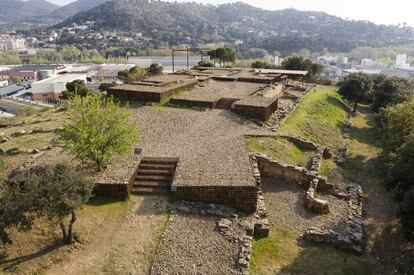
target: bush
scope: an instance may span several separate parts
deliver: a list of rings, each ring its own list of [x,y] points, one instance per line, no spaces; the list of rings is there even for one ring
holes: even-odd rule
[[[277,68],[276,65],[268,63],[269,62],[261,61],[256,61],[251,64],[252,69],[253,68],[257,68],[270,69],[275,69]]]
[[[398,77],[389,77],[381,75],[374,77],[375,88],[373,102],[373,107],[374,111],[379,111],[380,108],[385,108],[389,106],[397,104],[402,103],[407,100],[410,96],[414,95],[414,87],[413,83],[409,80],[404,78]]]
[[[148,70],[148,73],[151,75],[158,75],[162,73],[163,71],[163,66],[162,66],[159,64],[151,64]]]
[[[214,64],[212,62],[206,61],[200,61],[199,63],[198,61],[198,66],[201,67],[214,67]]]

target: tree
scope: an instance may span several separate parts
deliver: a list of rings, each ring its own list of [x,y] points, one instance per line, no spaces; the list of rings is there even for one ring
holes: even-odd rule
[[[21,78],[18,76],[13,76],[15,77],[11,77],[11,82],[18,85],[19,84],[22,82]]]
[[[66,164],[58,164],[54,166],[36,166],[29,169],[23,169],[15,170],[4,184],[0,186],[0,237],[3,242],[11,242],[6,230],[12,227],[16,227],[20,230],[26,231],[31,229],[34,223],[36,217],[46,217],[53,221],[57,221],[61,229],[64,243],[69,244],[74,242],[74,234],[73,227],[76,221],[76,211],[89,200],[93,189],[93,185],[87,182],[81,174]],[[68,225],[65,225],[65,217],[71,216]]]
[[[102,171],[114,155],[127,153],[131,151],[138,138],[138,131],[135,123],[131,121],[130,114],[126,109],[122,108],[114,102],[112,98],[102,98],[95,96],[89,96],[85,97],[75,96],[68,104],[68,108],[69,122],[65,124],[63,128],[60,132],[60,136],[66,145],[68,150],[84,163],[89,161],[95,164],[97,171]]]
[[[401,198],[410,188],[414,187],[414,135],[405,138],[405,142],[392,153],[391,152],[388,158],[388,182],[390,186],[396,189],[399,193]]]
[[[64,99],[68,99],[72,98],[77,95],[84,97],[86,96],[94,93],[93,89],[89,88],[83,80],[75,80],[66,84],[66,91],[63,91],[62,94],[61,98]]]
[[[414,135],[414,98],[411,100],[388,108],[383,112],[385,113],[383,134],[386,147],[388,151],[393,151],[403,145],[405,141],[408,136]]]
[[[229,62],[235,62],[236,58],[236,53],[233,49],[225,47],[221,47],[214,50],[210,51],[207,53],[210,57],[211,60],[215,60],[213,59],[219,60],[219,63],[221,67],[226,66],[226,63]]]
[[[295,70],[308,71],[308,73],[305,78],[309,80],[313,79],[319,75],[323,70],[323,66],[317,63],[313,63],[311,60],[305,59],[301,56],[291,56],[287,58],[282,62],[282,68],[286,70]]]
[[[163,66],[162,66],[158,64],[154,63],[153,65],[152,63],[148,69],[148,74],[153,75],[158,75],[162,73],[163,71]]]
[[[413,82],[408,79],[394,76],[395,77],[389,77],[381,75],[374,79],[375,86],[373,103],[373,107],[374,111],[379,111],[380,108],[384,108],[390,105],[394,105],[406,101],[410,96],[414,95],[414,87]]]
[[[356,112],[357,106],[361,101],[369,98],[374,84],[372,79],[369,75],[362,73],[354,73],[346,77],[339,83],[340,87],[339,91],[343,96],[349,100],[354,102],[354,106],[353,111]]]

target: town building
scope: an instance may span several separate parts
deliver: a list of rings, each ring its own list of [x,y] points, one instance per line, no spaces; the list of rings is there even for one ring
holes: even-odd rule
[[[366,67],[371,67],[375,65],[375,64],[374,60],[370,59],[365,58],[367,59],[362,59],[361,62],[361,66]]]
[[[16,51],[25,50],[26,48],[26,43],[25,39],[21,38],[10,38],[5,41],[6,50],[9,51]]]
[[[83,80],[86,84],[86,74],[80,73],[68,73],[66,74],[62,74],[52,77],[36,82],[31,85],[32,89],[33,99],[37,101],[42,101],[46,99],[58,100],[62,96],[62,92],[66,90],[66,84],[73,81],[78,80]]]
[[[0,71],[0,78],[8,80],[17,77],[23,82],[30,83],[47,78],[66,71],[68,67],[64,65],[39,65],[25,65],[12,68],[6,70]]]
[[[396,56],[395,67],[395,68],[402,69],[409,69],[411,64],[407,63],[407,54],[399,54]]]
[[[133,64],[101,64],[103,65],[98,65],[95,75],[91,75],[92,79],[93,80],[97,82],[111,83],[117,80],[118,72],[131,69],[132,68],[136,66]]]

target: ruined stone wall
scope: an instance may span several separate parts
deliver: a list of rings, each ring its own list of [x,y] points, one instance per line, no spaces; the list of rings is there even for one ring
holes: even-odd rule
[[[302,185],[304,189],[308,189],[312,181],[316,179],[318,182],[317,189],[316,191],[340,197],[342,194],[338,191],[334,185],[328,182],[327,178],[322,176],[318,176],[316,172],[307,170],[308,169],[291,165],[284,164],[270,159],[270,158],[264,155],[257,155],[256,157],[259,169],[262,176],[264,176],[279,179],[284,179],[288,181],[298,183]]]
[[[257,197],[258,191],[257,186],[178,186],[176,190],[176,197],[181,200],[201,202],[210,203],[220,204],[228,206],[236,209],[246,213],[252,213],[256,211],[257,205]]]

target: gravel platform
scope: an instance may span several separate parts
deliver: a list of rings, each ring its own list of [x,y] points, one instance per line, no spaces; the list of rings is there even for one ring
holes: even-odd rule
[[[316,227],[334,230],[338,232],[342,232],[345,226],[345,223],[347,219],[347,208],[348,202],[332,196],[323,196],[319,195],[320,199],[328,200],[331,212],[327,215],[318,215],[308,212],[304,207],[303,199],[304,191],[300,185],[283,181],[279,181],[269,178],[262,178],[263,185],[262,190],[264,194],[266,205],[269,215],[269,224],[277,226],[286,226],[291,227],[300,232],[304,232],[308,227]]]

